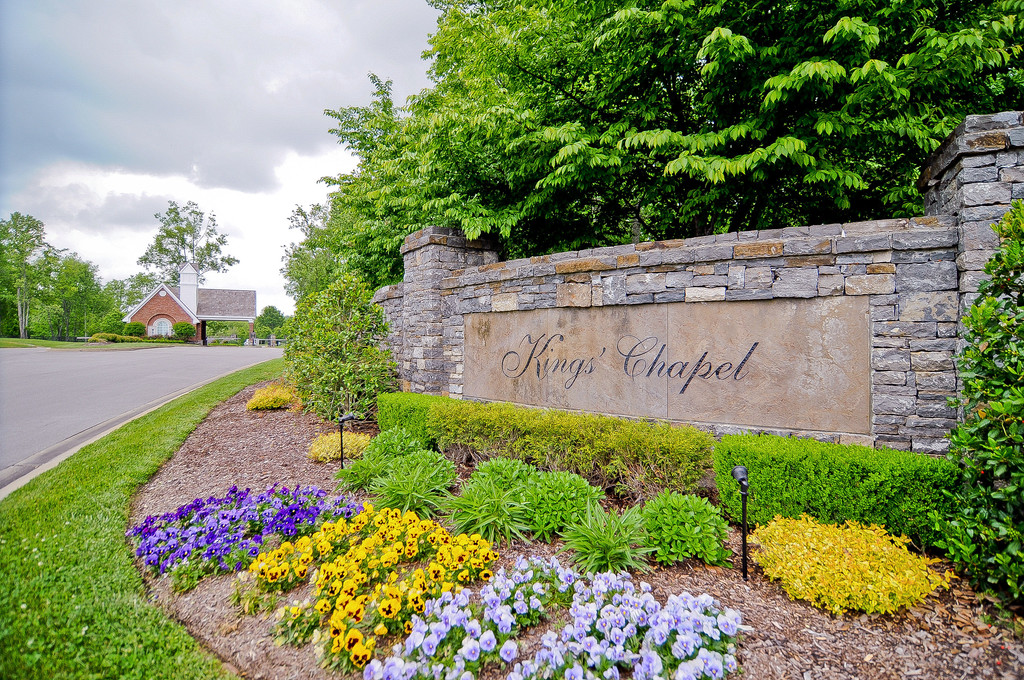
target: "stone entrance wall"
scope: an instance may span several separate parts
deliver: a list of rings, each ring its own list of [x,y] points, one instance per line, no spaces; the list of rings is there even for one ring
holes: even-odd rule
[[[388,315],[403,388],[413,391],[695,423],[717,432],[761,431],[940,453],[957,414],[945,402],[956,390],[955,357],[959,316],[972,301],[985,264],[997,242],[990,225],[1008,209],[1011,199],[1024,198],[1024,127],[1020,111],[987,116],[970,116],[938,150],[921,176],[926,217],[810,226],[609,247],[501,262],[487,241],[471,241],[445,228],[427,228],[405,239],[405,282],[379,290],[375,298]]]

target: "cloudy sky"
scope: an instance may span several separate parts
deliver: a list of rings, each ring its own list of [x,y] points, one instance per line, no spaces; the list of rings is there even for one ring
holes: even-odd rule
[[[284,246],[300,237],[287,225],[293,207],[325,201],[327,190],[317,179],[353,169],[354,161],[335,141],[322,110],[369,103],[371,71],[394,81],[396,102],[428,85],[421,56],[438,13],[421,0],[0,0],[0,216],[19,210],[43,220],[50,244],[73,251],[98,265],[103,280],[126,277],[141,270],[136,263],[160,226],[153,214],[165,211],[169,200],[197,202],[205,211],[215,213],[220,231],[228,236],[227,252],[241,261],[227,273],[208,275],[207,287],[256,289],[259,308],[272,304],[289,314],[294,309],[279,272]]]

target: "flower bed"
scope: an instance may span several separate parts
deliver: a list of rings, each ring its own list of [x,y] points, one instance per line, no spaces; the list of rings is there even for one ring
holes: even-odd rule
[[[206,575],[239,571],[235,602],[246,612],[277,607],[277,596],[308,583],[312,597],[277,609],[276,641],[300,646],[310,643],[324,668],[363,673],[365,680],[472,679],[486,666],[502,667],[509,680],[557,677],[618,679],[620,672],[632,668],[637,679],[719,677],[736,670],[735,641],[740,614],[719,608],[709,596],[672,595],[663,607],[644,584],[634,585],[628,573],[584,577],[554,561],[520,560],[511,572],[490,570],[498,555],[480,535],[451,534],[437,522],[406,512],[330,497],[318,487],[272,488],[258,495],[232,487],[224,497],[199,498],[171,513],[147,518],[126,534],[140,543],[136,553],[154,574],[170,575],[177,589],[188,589]],[[565,608],[571,622],[559,632],[549,629],[542,637],[543,648],[530,659],[521,660],[516,637]],[[391,645],[390,655],[374,660],[381,640]]]

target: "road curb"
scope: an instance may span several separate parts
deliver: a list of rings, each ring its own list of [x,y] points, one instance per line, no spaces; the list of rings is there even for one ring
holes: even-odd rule
[[[203,380],[152,401],[142,406],[114,417],[77,433],[60,442],[34,454],[25,460],[0,470],[0,501],[41,474],[55,467],[85,446],[98,440],[122,426],[133,421],[194,390],[246,368],[238,369],[234,369],[208,379]]]

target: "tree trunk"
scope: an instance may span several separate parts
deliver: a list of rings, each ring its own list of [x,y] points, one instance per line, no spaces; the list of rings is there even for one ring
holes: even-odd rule
[[[17,300],[16,302],[18,315],[19,335],[20,339],[28,339],[27,326],[29,307],[29,302],[27,298],[23,287],[17,288]]]

